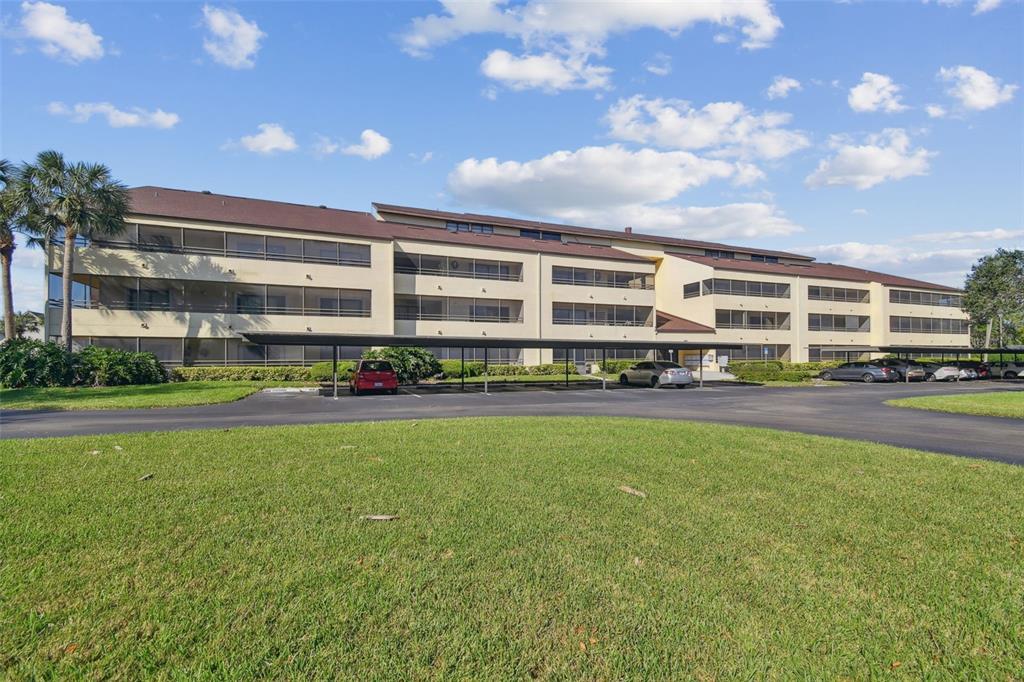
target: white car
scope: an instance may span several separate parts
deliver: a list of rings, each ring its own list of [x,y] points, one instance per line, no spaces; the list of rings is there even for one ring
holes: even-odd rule
[[[957,379],[961,371],[955,366],[935,364],[929,364],[924,366],[926,374],[925,381],[952,381]]]
[[[1007,361],[1002,363],[996,362],[990,363],[992,377],[996,378],[1011,379],[1020,377],[1024,377],[1024,363],[1020,362],[1015,362]]]
[[[636,384],[645,385],[655,388],[667,386],[675,386],[684,388],[694,382],[692,371],[676,363],[667,361],[643,361],[631,366],[620,374],[619,383],[623,385]]]

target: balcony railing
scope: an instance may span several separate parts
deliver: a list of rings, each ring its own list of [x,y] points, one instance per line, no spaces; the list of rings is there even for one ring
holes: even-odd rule
[[[493,273],[472,271],[457,271],[449,269],[438,269],[407,266],[395,265],[394,270],[395,273],[419,275],[480,279],[502,281],[513,281],[518,282],[522,281],[522,274]]]
[[[557,325],[590,326],[636,327],[644,327],[651,326],[649,322],[634,320],[593,320],[579,321],[571,319],[563,319],[553,318],[552,324]]]
[[[790,326],[789,322],[779,324],[763,323],[718,323],[714,326],[718,329],[736,329],[759,330],[789,330]]]
[[[820,325],[808,325],[808,331],[822,331],[835,332],[858,333],[870,333],[870,327],[864,328],[832,327]]]
[[[370,259],[337,257],[333,258],[302,254],[276,253],[268,251],[235,250],[227,248],[191,246],[97,239],[92,241],[93,245],[104,248],[128,250],[145,252],[244,258],[262,260],[322,264],[361,267],[371,267]],[[63,240],[54,238],[51,243],[59,246],[63,246]]]
[[[641,290],[654,290],[654,284],[634,280],[627,282],[603,281],[605,282],[589,281],[577,281],[571,278],[561,277],[553,274],[552,281],[553,284],[580,286],[589,286],[605,288],[630,289]]]
[[[220,314],[257,315],[285,315],[343,317],[371,317],[371,311],[364,308],[345,308],[253,305],[228,305],[176,304],[153,302],[114,302],[102,303],[95,301],[80,301],[73,301],[72,308],[81,309],[106,310],[140,312],[174,312]],[[58,307],[62,305],[61,300],[49,299],[47,305]]]
[[[395,320],[442,321],[463,321],[483,323],[522,323],[522,316],[508,315],[475,314],[471,313],[466,314],[450,313],[431,313],[396,311]]]

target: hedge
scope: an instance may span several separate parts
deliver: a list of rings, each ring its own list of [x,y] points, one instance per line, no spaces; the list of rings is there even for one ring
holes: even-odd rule
[[[641,360],[624,360],[618,359],[616,360],[608,360],[600,364],[601,371],[607,374],[618,374],[628,369]]]
[[[163,383],[168,379],[164,368],[152,353],[124,351],[110,348],[89,346],[78,352],[69,352],[56,343],[27,339],[11,339],[0,344],[0,385],[13,388],[29,387],[84,386],[106,386]]]
[[[181,382],[208,381],[311,381],[310,368],[299,366],[191,366],[187,367],[177,367],[171,370],[170,377],[172,381]]]
[[[461,360],[442,360],[440,363],[442,370],[442,375],[446,378],[460,378],[462,375],[462,364]],[[484,362],[473,361],[465,362],[465,377],[474,377],[483,375]]]
[[[819,376],[821,371],[827,368],[838,366],[842,362],[838,361],[795,363],[779,361],[744,361],[730,364],[728,370],[738,379],[745,381],[759,382],[782,381],[802,381],[811,379]]]
[[[329,361],[316,363],[309,368],[308,373],[311,380],[316,381],[333,381],[333,363]],[[347,381],[355,365],[355,361],[338,361],[338,373],[339,381]]]

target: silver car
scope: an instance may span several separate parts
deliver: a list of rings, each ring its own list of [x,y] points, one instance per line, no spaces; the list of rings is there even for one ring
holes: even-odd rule
[[[692,371],[676,363],[668,361],[641,361],[621,372],[619,379],[620,384],[625,385],[634,384],[645,385],[655,388],[666,386],[675,386],[684,388],[694,382]]]

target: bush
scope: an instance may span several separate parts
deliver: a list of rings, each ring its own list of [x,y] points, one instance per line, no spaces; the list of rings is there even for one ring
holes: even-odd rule
[[[310,369],[302,366],[201,366],[197,367],[178,367],[171,370],[170,375],[172,381],[181,382],[204,381],[311,381]]]
[[[490,376],[517,376],[529,374],[529,368],[522,365],[510,364],[495,364],[491,365],[488,365],[487,371]]]
[[[0,385],[11,388],[32,387],[68,386],[75,382],[76,357],[57,344],[27,339],[11,339],[0,344]]]
[[[314,381],[333,381],[333,365],[331,361],[316,363],[309,368],[308,373],[309,378]],[[338,361],[338,380],[347,382],[352,371],[355,365],[353,361]]]
[[[146,352],[133,352],[98,346],[87,346],[77,354],[77,384],[92,386],[110,386],[152,384],[167,382],[167,373],[154,354]]]
[[[462,364],[461,360],[444,360],[440,362],[443,376],[447,378],[460,378],[462,375]],[[482,375],[484,366],[482,362],[474,361],[465,362],[465,377],[476,377]]]
[[[0,385],[7,387],[45,387],[78,385],[95,386],[107,386],[164,383],[168,376],[154,354],[124,351],[110,348],[90,346],[76,353],[67,351],[58,344],[33,340],[16,339],[0,344]]]
[[[418,347],[386,347],[386,348],[366,350],[363,354],[363,359],[378,359],[390,361],[397,374],[399,383],[405,384],[414,383],[441,373],[441,365],[434,355],[425,349]]]
[[[626,370],[638,362],[638,360],[608,360],[600,364],[601,371],[607,374],[613,374],[617,375]]]
[[[766,363],[759,361],[745,361],[729,365],[729,371],[740,380],[756,382],[785,381],[803,381],[818,377],[822,370],[830,367],[834,367],[842,363],[837,361],[798,363],[793,363],[778,361],[770,361]]]

